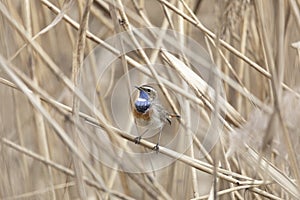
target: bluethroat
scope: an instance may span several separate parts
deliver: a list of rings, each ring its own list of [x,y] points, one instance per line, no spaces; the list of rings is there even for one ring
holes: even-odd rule
[[[135,142],[137,145],[140,141],[143,135],[150,129],[158,129],[159,131],[158,141],[157,143],[153,148],[153,150],[159,151],[159,144],[161,136],[162,129],[167,122],[171,125],[171,120],[173,117],[180,118],[180,116],[176,114],[171,114],[161,105],[159,103],[157,96],[157,91],[152,87],[147,85],[143,85],[139,87],[135,87],[139,90],[139,95],[134,104],[133,112],[135,119],[136,124],[145,128],[146,128],[146,131],[141,134],[140,136],[135,138]]]

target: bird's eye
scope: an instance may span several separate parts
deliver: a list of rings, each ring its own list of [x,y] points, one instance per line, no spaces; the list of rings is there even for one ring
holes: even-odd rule
[[[150,93],[152,91],[150,89],[146,89],[146,92]]]

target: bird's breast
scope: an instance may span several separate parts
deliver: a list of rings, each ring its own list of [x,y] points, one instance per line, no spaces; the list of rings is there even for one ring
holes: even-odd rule
[[[136,109],[133,109],[133,113],[135,117],[135,118],[140,119],[147,121],[148,121],[150,120],[152,111],[150,110],[145,111],[147,112],[140,112]]]

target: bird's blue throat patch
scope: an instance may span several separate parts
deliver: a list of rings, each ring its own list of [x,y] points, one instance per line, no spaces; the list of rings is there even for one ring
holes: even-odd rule
[[[135,101],[135,107],[138,112],[144,113],[149,109],[151,104],[149,100],[149,96],[145,91],[141,90],[140,90],[139,98]]]
[[[135,103],[135,107],[137,111],[141,113],[145,113],[150,107],[151,103],[148,101],[141,101],[137,100]]]
[[[149,96],[145,91],[141,90],[140,89],[139,98],[140,99],[149,100]]]

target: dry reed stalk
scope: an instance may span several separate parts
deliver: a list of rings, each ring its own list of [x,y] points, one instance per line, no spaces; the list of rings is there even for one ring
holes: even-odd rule
[[[0,199],[89,199],[266,199],[299,199],[299,151],[300,142],[298,125],[300,121],[299,80],[299,57],[300,3],[294,0],[263,1],[255,0],[214,1],[172,0],[88,0],[52,1],[48,0],[32,1],[1,1],[0,4],[0,69],[0,170]],[[172,126],[163,128],[163,138],[174,145],[161,145],[158,153],[143,161],[130,157],[128,152],[150,153],[154,143],[152,138],[142,139],[139,145],[135,145],[135,126],[131,114],[125,116],[118,122],[113,109],[117,107],[134,104],[134,84],[149,82],[157,86],[163,104],[171,111],[181,114],[181,119],[173,121]],[[196,58],[203,53],[201,49],[192,49],[187,37],[206,47],[213,65]],[[106,58],[101,57],[103,52],[108,52],[116,59],[105,70],[101,69]],[[128,32],[128,37],[112,42],[106,39]],[[210,148],[206,140],[207,135],[212,137],[216,132],[218,136]],[[138,170],[139,174],[121,170],[132,165]],[[158,170],[154,167],[168,159],[173,161]],[[147,33],[135,28],[159,27],[160,32],[149,28]],[[177,52],[168,49],[167,41],[177,47]],[[149,159],[153,170],[143,171]],[[109,157],[113,163],[103,162],[102,157]],[[166,29],[176,30],[176,34],[170,36]],[[209,71],[213,81],[206,76],[205,70]],[[124,87],[121,92],[116,90],[118,84]],[[188,137],[190,144],[182,151]],[[154,49],[144,49],[145,44],[150,45]],[[218,80],[223,89],[214,86]],[[135,50],[126,53],[128,46]],[[121,128],[122,121],[127,125]],[[163,65],[165,71],[157,63]],[[116,93],[122,93],[120,98]],[[115,147],[111,152],[110,146]]]

